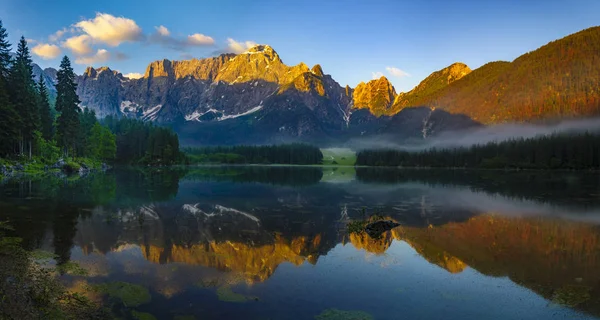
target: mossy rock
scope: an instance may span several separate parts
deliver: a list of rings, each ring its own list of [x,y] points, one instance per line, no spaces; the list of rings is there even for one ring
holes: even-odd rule
[[[153,315],[149,313],[139,312],[135,310],[134,309],[131,313],[133,318],[139,320],[157,320],[157,318],[153,316]]]
[[[57,266],[57,270],[62,274],[66,274],[80,276],[86,276],[88,275],[88,271],[82,267],[77,263],[72,261],[69,261],[65,263]]]
[[[222,286],[224,287],[219,287],[217,290],[217,294],[218,298],[220,301],[229,302],[233,302],[240,303],[252,300],[257,301],[258,299],[259,298],[255,297],[248,296],[233,292],[231,288],[228,286]]]
[[[134,307],[151,302],[151,296],[148,289],[140,285],[133,284],[124,282],[112,282],[98,285],[95,287],[98,292],[109,295],[109,297],[118,299],[123,302],[124,305],[128,307]]]
[[[51,252],[42,250],[35,250],[31,252],[30,251],[30,256],[33,260],[40,261],[46,261],[56,259],[57,255]]]
[[[80,166],[79,164],[75,162],[69,161],[63,166],[63,170],[67,173],[74,173],[79,171],[80,170]]]
[[[373,316],[365,312],[361,311],[349,311],[334,309],[327,309],[320,314],[314,317],[318,320],[374,320]]]
[[[590,293],[591,288],[584,286],[570,285],[566,285],[561,288],[554,291],[552,298],[552,302],[562,305],[570,307],[574,307],[589,300],[591,298]]]

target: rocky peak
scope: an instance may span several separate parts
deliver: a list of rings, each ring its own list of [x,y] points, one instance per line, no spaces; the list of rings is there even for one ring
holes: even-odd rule
[[[172,77],[174,75],[171,61],[167,59],[162,59],[164,60],[155,61],[150,64],[147,68],[145,73],[144,78],[161,77]]]
[[[382,76],[381,78],[367,82],[367,83],[362,82],[354,89],[353,98],[353,107],[359,109],[366,108],[370,110],[372,114],[377,116],[394,114],[391,108],[393,102],[396,96],[396,92],[393,86],[386,77]]]
[[[90,66],[88,67],[87,67],[83,74],[83,76],[90,78],[96,78],[97,74],[96,70],[92,67]]]
[[[442,74],[446,75],[446,79],[448,84],[460,79],[465,76],[471,72],[471,70],[466,64],[459,62],[457,62],[441,70]]]
[[[394,104],[394,108],[397,112],[402,108],[408,106],[414,106],[422,104],[425,98],[433,95],[437,92],[445,88],[451,83],[460,79],[470,73],[471,69],[464,63],[457,62],[445,68],[434,72],[417,85],[414,89],[404,94],[398,96]]]
[[[316,64],[311,70],[312,73],[319,77],[323,77],[324,75],[322,68],[319,64]]]
[[[271,46],[267,45],[257,45],[255,46],[250,48],[243,54],[261,54],[271,60],[276,60],[281,61],[279,56],[277,53]]]

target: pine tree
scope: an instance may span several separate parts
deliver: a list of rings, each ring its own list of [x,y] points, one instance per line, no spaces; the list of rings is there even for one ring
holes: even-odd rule
[[[48,91],[41,75],[38,83],[39,101],[40,127],[42,136],[46,141],[52,140],[54,132],[53,125],[53,120],[52,113],[48,97]]]
[[[0,156],[5,156],[13,153],[18,139],[20,120],[19,116],[16,112],[10,100],[9,95],[8,81],[9,69],[12,63],[12,60],[10,54],[11,46],[7,39],[8,35],[0,19]]]
[[[12,63],[12,59],[10,54],[11,46],[7,39],[8,35],[6,30],[3,26],[1,19],[0,22],[0,78],[4,78],[4,80],[8,80],[9,70]]]
[[[13,106],[21,118],[20,129],[20,151],[22,154],[26,145],[28,148],[29,156],[31,157],[34,133],[39,127],[38,101],[33,76],[32,62],[26,40],[22,36],[17,47],[16,58],[10,70],[10,95]]]
[[[57,133],[59,146],[62,147],[64,156],[68,156],[70,150],[75,151],[79,129],[79,116],[80,110],[78,106],[80,101],[76,93],[77,86],[75,82],[75,76],[68,57],[64,56],[61,62],[59,70],[57,73],[57,88],[56,109],[60,114],[57,120]]]

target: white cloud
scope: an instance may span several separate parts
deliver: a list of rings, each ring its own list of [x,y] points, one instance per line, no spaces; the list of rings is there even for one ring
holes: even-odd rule
[[[51,59],[53,59],[57,57],[61,54],[61,50],[58,46],[50,44],[39,44],[32,48],[32,52],[36,55],[46,60]]]
[[[196,46],[213,45],[215,41],[212,37],[197,33],[196,34],[190,35],[187,38],[187,42],[189,45]]]
[[[63,29],[57,31],[53,34],[48,37],[49,41],[52,42],[56,42],[60,40],[68,31],[67,28],[63,28]]]
[[[91,40],[92,40],[90,36],[84,34],[84,35],[75,36],[67,39],[62,43],[62,46],[71,50],[75,54],[79,56],[87,55],[92,53]]]
[[[97,13],[95,18],[93,19],[81,21],[75,24],[75,26],[87,34],[95,41],[105,43],[111,46],[117,46],[124,42],[128,42],[138,41],[143,38],[142,29],[138,26],[134,20],[123,17],[116,17],[112,15],[104,13]]]
[[[156,26],[157,33],[162,36],[166,37],[170,35],[170,32],[165,26],[161,25],[157,27]]]
[[[381,78],[383,76],[384,76],[382,72],[372,72],[372,79],[375,80]]]
[[[123,60],[127,58],[125,54],[118,52],[112,53],[104,49],[99,49],[96,53],[90,56],[84,56],[76,58],[75,63],[79,64],[88,65],[106,62],[106,61],[111,60]]]
[[[170,31],[164,26],[160,25],[161,26],[155,27],[156,31],[154,34],[150,35],[149,40],[150,43],[156,43],[175,50],[184,51],[186,48],[200,46],[209,46],[214,45],[215,41],[212,37],[197,33],[189,35],[184,39],[180,39],[172,36]]]
[[[228,52],[239,53],[237,54],[242,53],[253,47],[257,45],[257,43],[253,41],[251,41],[239,42],[231,38],[228,38],[227,41],[228,43],[226,51]]]
[[[144,75],[140,73],[127,73],[129,74],[124,74],[124,78],[125,77],[132,79],[138,79],[143,77]]]
[[[410,74],[398,68],[394,67],[386,67],[387,72],[393,76],[401,78],[402,77],[410,77]]]

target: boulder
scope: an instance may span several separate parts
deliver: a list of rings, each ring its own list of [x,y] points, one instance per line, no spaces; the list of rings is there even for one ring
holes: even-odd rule
[[[380,238],[383,233],[392,229],[400,225],[399,223],[389,220],[379,220],[381,221],[376,221],[368,224],[365,228],[365,231],[370,237],[375,238]]]
[[[25,168],[22,164],[18,163],[14,166],[14,170],[19,171],[24,171],[25,169]]]
[[[61,158],[60,159],[59,158],[55,164],[50,167],[53,169],[62,169],[66,164],[65,160]]]

